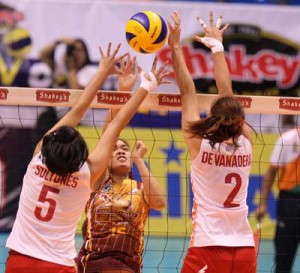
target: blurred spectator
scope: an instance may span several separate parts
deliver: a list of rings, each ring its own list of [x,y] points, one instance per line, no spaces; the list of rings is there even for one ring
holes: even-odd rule
[[[19,199],[22,185],[23,177],[26,171],[29,162],[32,156],[32,151],[40,138],[56,123],[58,119],[54,110],[55,109],[49,107],[38,117],[35,128],[20,128],[16,127],[0,128],[0,206],[0,232],[10,231],[14,223],[19,203]]]
[[[74,89],[82,89],[87,86],[87,85],[95,73],[98,67],[91,63],[87,46],[82,39],[73,39],[65,38],[57,41],[47,46],[41,50],[40,55],[40,59],[49,65],[49,66],[53,72],[53,87],[58,87]]]
[[[63,38],[52,43],[40,51],[40,59],[50,67],[53,73],[53,88],[80,89],[84,89],[88,84],[98,69],[98,64],[91,62],[88,49],[86,43],[81,39]],[[99,123],[101,125],[105,117],[107,110],[101,109],[91,109],[86,112],[80,124],[89,125],[95,125],[95,118]],[[64,107],[56,107],[58,117],[62,117],[68,109]],[[104,87],[100,88],[104,90]]]

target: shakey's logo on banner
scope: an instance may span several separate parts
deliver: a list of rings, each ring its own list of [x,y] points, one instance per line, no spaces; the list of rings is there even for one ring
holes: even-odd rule
[[[300,60],[298,52],[299,48],[297,44],[287,40],[277,34],[269,33],[257,26],[238,24],[233,24],[225,31],[223,42],[227,61],[230,69],[231,77],[233,81],[233,89],[239,94],[244,95],[248,94],[255,95],[292,96],[297,96],[297,88],[299,88],[300,78]],[[182,48],[187,64],[189,70],[194,80],[197,89],[199,93],[216,93],[215,86],[213,68],[213,64],[210,50],[200,43],[189,39],[182,44]],[[171,59],[170,49],[167,47],[161,50],[158,55],[160,60],[164,62]],[[205,36],[201,32],[199,36]]]

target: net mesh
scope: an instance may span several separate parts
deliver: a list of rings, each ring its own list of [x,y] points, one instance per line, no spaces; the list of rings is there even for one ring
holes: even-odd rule
[[[180,94],[169,94],[153,93],[148,96],[130,123],[121,133],[121,138],[127,140],[132,148],[137,140],[141,140],[147,145],[148,149],[145,160],[151,171],[161,184],[167,195],[167,208],[161,212],[151,210],[145,229],[144,272],[179,272],[188,246],[192,227],[191,216],[191,211],[193,199],[189,178],[189,161],[187,148],[180,129]],[[21,188],[23,176],[35,145],[56,118],[60,118],[72,105],[82,91],[76,90],[65,90],[22,88],[0,88],[0,236],[0,272],[4,272],[7,250],[5,246],[7,235],[13,223],[18,206],[18,199]],[[247,120],[255,129],[253,149],[253,159],[247,203],[249,207],[249,219],[254,232],[256,228],[256,222],[255,211],[260,201],[260,192],[263,175],[269,165],[269,159],[277,137],[287,130],[299,124],[300,99],[283,97],[236,96],[244,106]],[[94,147],[102,133],[102,128],[107,112],[106,108],[117,108],[124,104],[130,97],[130,93],[120,92],[100,91],[91,106],[78,128],[87,142],[90,149]],[[268,215],[264,218],[262,226],[258,259],[258,272],[269,272],[273,265],[273,240],[276,216],[275,205],[277,194],[276,184],[270,196]],[[197,96],[200,113],[205,115],[216,95],[198,95]],[[76,238],[76,244],[79,249],[82,242],[80,231],[82,221],[78,226]],[[299,272],[299,253],[297,255],[293,272]],[[133,167],[133,174],[138,179],[138,171]]]

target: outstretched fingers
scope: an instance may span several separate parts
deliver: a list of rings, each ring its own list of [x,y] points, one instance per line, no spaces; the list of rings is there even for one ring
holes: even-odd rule
[[[136,67],[137,62],[137,58],[135,55],[132,59],[131,64],[132,66]]]
[[[169,76],[170,74],[174,72],[174,70],[170,70],[172,71],[169,71],[161,73],[161,84],[169,84],[172,82],[165,79],[165,78]]]
[[[201,27],[205,30],[207,29],[207,24],[199,17],[197,17],[197,19]]]
[[[137,66],[137,70],[139,74],[143,71],[142,67],[141,66]]]
[[[111,49],[111,45],[112,45],[110,41],[107,48],[107,52],[106,56],[110,56]]]
[[[157,66],[157,56],[155,56],[152,66],[151,72],[152,70],[153,74],[156,70]]]
[[[212,28],[216,27],[214,28],[220,29],[222,22],[223,16],[219,16],[214,27],[214,23],[214,15],[212,11],[210,13],[210,18],[209,20],[210,24],[209,28]],[[197,17],[197,19],[201,27],[205,30],[209,29],[208,28],[208,25],[199,17]],[[222,30],[224,31],[228,26],[228,24],[227,26],[224,30],[224,27],[220,30]]]
[[[105,58],[103,57],[105,56],[101,47],[101,46],[98,47],[100,54],[101,58]]]
[[[219,16],[216,23],[216,28],[218,28],[219,29],[221,25],[222,21],[222,18],[224,17],[220,16]]]
[[[136,74],[136,57],[135,55],[132,59],[130,56],[130,54],[128,54],[128,57],[126,62],[125,65],[124,69],[125,69],[131,73]]]
[[[169,61],[166,61],[156,72],[155,74],[157,79],[158,84],[163,84],[170,83],[169,81],[165,80],[165,77],[169,76],[173,71],[174,70],[170,71],[165,71],[165,70],[169,63]]]
[[[179,15],[178,11],[175,11],[170,14],[170,15],[174,23],[174,28],[179,27],[180,27],[181,21],[180,15]]]
[[[121,43],[119,43],[116,49],[113,51],[112,56],[113,57],[115,57],[119,51],[120,47],[121,47]],[[109,52],[108,50],[108,56],[110,56],[111,44],[111,42],[108,47]]]
[[[115,50],[114,49],[112,56],[111,54],[111,50],[112,44],[113,43],[109,42],[106,52],[106,57],[109,57],[111,56],[113,59],[119,51],[120,47],[121,47],[121,43],[120,42]],[[99,46],[99,51],[102,58],[104,58],[105,56],[104,52],[103,51],[101,46]],[[126,53],[124,54],[122,55],[124,55],[128,54]]]
[[[123,59],[123,58],[129,54],[128,52],[125,53],[116,58],[115,61],[118,62]]]
[[[210,27],[213,27],[214,17],[213,11],[210,11],[209,16]]]
[[[223,33],[229,26],[228,22],[227,24],[224,25],[220,30],[221,34],[223,34]]]
[[[167,21],[169,29],[168,43],[171,48],[174,48],[174,46],[178,45],[180,40],[180,36],[181,30],[180,26],[181,22],[180,16],[178,12],[176,11],[175,11],[171,13],[170,16],[173,22],[171,23],[168,21]]]
[[[156,74],[159,75],[164,71],[169,63],[169,61],[167,61],[157,70]]]

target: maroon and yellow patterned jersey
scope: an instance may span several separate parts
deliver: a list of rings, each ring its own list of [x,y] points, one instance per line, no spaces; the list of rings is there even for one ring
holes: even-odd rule
[[[134,270],[134,272],[140,272],[142,265],[142,256],[144,245],[143,240],[144,232],[144,228],[149,212],[149,206],[145,203],[142,191],[139,189],[136,180],[125,179],[121,185],[114,183],[110,179],[103,184],[99,191],[92,193],[91,197],[87,205],[87,229],[85,237],[85,261],[100,259],[109,256],[119,260]]]

